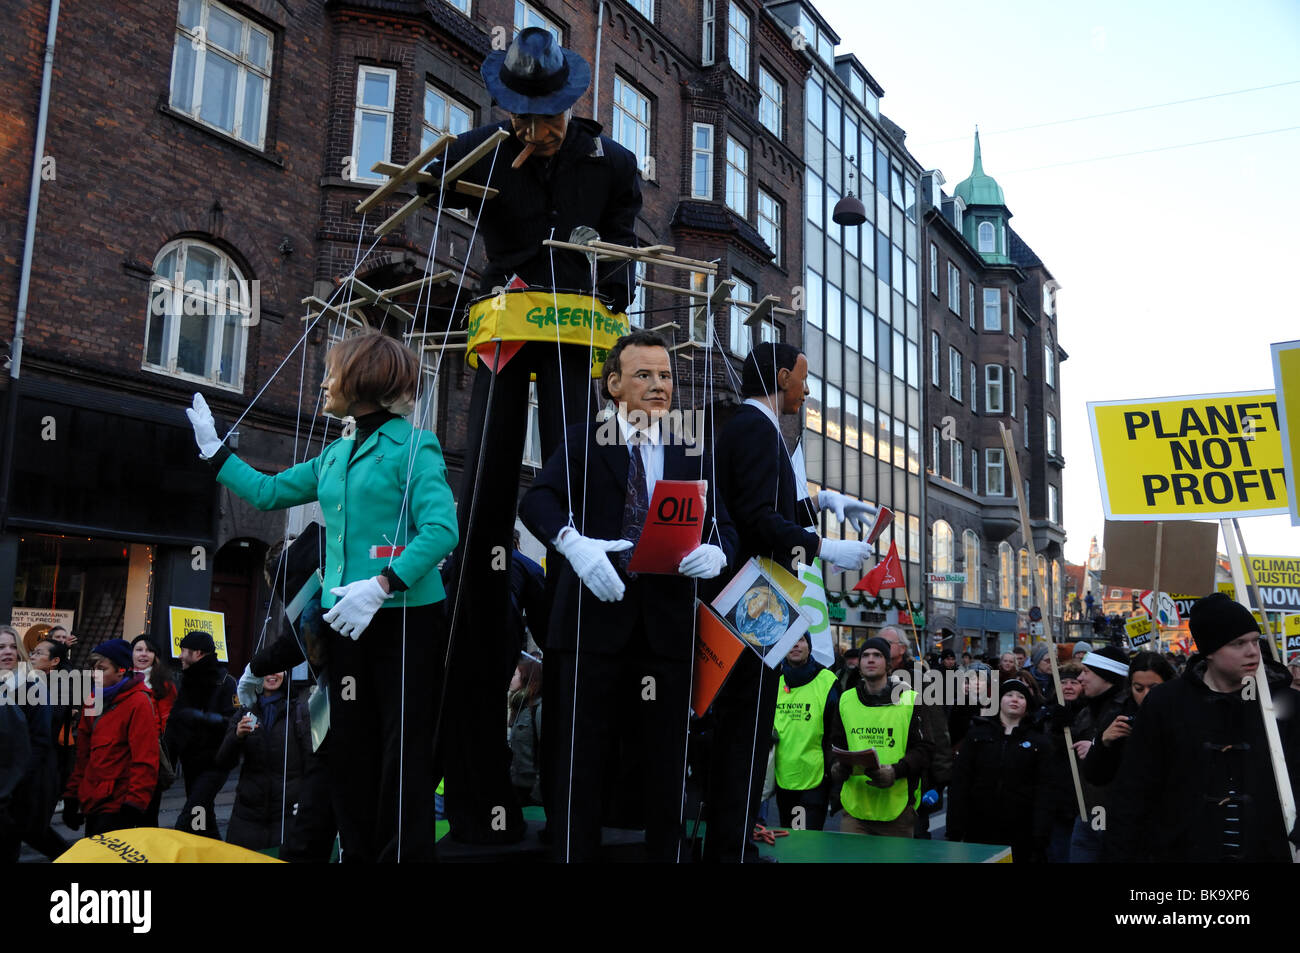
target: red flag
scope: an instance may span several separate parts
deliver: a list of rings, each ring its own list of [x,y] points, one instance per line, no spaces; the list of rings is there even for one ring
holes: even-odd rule
[[[892,542],[886,558],[864,576],[854,588],[855,591],[866,591],[875,598],[882,589],[906,588],[895,542]]]

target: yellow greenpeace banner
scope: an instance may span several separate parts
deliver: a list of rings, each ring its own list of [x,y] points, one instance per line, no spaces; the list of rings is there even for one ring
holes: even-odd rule
[[[1300,465],[1300,341],[1273,343],[1271,349],[1273,363],[1276,393],[1278,402],[1284,463],[1289,485],[1295,487],[1297,470]],[[1300,526],[1300,493],[1292,492],[1290,500],[1290,515],[1292,525]]]
[[[84,863],[131,864],[162,863],[282,863],[275,858],[215,839],[186,832],[153,828],[133,828],[85,837],[77,841],[53,863]]]
[[[1117,521],[1203,519],[1274,515],[1288,513],[1288,495],[1280,440],[1278,403],[1272,390],[1134,401],[1090,402],[1088,408],[1105,518]]]
[[[592,348],[592,376],[598,378],[609,350],[618,339],[628,333],[627,315],[615,315],[608,311],[599,299],[594,296],[521,289],[507,291],[472,302],[468,314],[467,362],[472,366],[478,367],[480,348],[487,347],[486,355],[490,357],[494,341],[509,342],[536,341],[579,345]]]

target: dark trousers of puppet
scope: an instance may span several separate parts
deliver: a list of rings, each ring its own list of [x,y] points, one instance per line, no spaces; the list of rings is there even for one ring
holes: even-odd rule
[[[549,785],[554,816],[549,823],[555,860],[574,863],[599,860],[601,822],[612,774],[618,771],[620,745],[633,752],[640,763],[647,861],[661,863],[677,863],[683,832],[681,817],[689,710],[690,662],[667,659],[650,652],[643,629],[634,633],[630,644],[618,655],[549,651],[546,656],[547,710],[545,728],[552,770],[542,780]],[[575,666],[577,675],[575,712]]]
[[[475,375],[467,432],[467,448],[458,503],[458,518],[461,542],[456,559],[460,580],[449,580],[449,599],[460,591],[439,742],[439,759],[446,781],[445,804],[453,838],[481,844],[518,841],[524,834],[524,823],[509,776],[509,750],[502,727],[502,702],[519,657],[521,628],[511,618],[509,555],[512,548],[524,444],[527,431],[530,374],[536,372],[542,459],[563,445],[563,428],[590,420],[600,406],[591,393],[589,348],[530,341],[496,375],[481,365]],[[533,632],[540,644],[546,633]]]
[[[440,677],[440,652],[444,622],[442,602],[424,606],[382,608],[357,641],[329,630],[329,683],[330,721],[327,763],[344,862],[418,862],[434,860],[434,798],[436,785],[431,742]]]
[[[715,726],[705,800],[706,831],[703,858],[705,862],[732,863],[757,861],[759,854],[750,837],[759,805],[774,722],[780,674],[767,667],[754,652],[744,651],[713,704]]]

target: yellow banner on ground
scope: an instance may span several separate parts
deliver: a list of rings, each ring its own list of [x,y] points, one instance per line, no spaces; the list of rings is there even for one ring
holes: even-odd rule
[[[536,341],[577,345],[592,348],[592,376],[598,379],[609,350],[618,339],[629,331],[627,315],[616,315],[607,310],[599,299],[589,294],[556,293],[539,289],[507,290],[472,303],[469,308],[467,330],[467,362],[476,368],[479,362],[478,349],[495,341],[508,342]]]
[[[172,606],[169,611],[172,652],[173,657],[180,657],[180,643],[187,632],[194,631],[204,632],[212,636],[219,661],[225,662],[229,661],[224,628],[224,614],[219,612]]]
[[[1271,390],[1134,401],[1090,402],[1088,408],[1105,518],[1120,521],[1179,520],[1275,515],[1288,512],[1288,492],[1284,471],[1277,399]]]
[[[1272,344],[1271,348],[1285,471],[1290,486],[1295,487],[1300,466],[1300,340]],[[1292,492],[1289,509],[1292,524],[1300,527],[1300,493]]]
[[[53,863],[282,863],[275,858],[215,839],[186,832],[154,828],[134,828],[81,838]]]

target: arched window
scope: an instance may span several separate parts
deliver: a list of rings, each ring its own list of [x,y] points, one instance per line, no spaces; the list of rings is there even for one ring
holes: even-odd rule
[[[1048,614],[1049,603],[1048,572],[1048,562],[1045,556],[1038,554],[1036,558],[1037,582],[1038,587],[1031,596],[1031,604],[1038,604],[1044,615]]]
[[[1052,564],[1052,617],[1059,619],[1063,617],[1063,588],[1064,584],[1062,564],[1060,560],[1054,560]]]
[[[979,536],[973,531],[968,529],[963,532],[963,550],[964,570],[966,574],[966,582],[963,589],[962,601],[969,603],[980,603],[981,572],[980,543]]]
[[[1004,541],[999,544],[998,550],[999,556],[999,606],[1004,609],[1015,609],[1015,579],[1014,552],[1009,543]]]
[[[994,227],[992,223],[988,222],[981,222],[978,226],[977,232],[978,238],[978,250],[982,253],[992,253],[995,251],[994,244]]]
[[[932,525],[933,538],[931,555],[932,571],[936,573],[949,573],[954,571],[954,534],[950,524],[942,520],[936,520]],[[954,585],[950,583],[937,583],[932,586],[933,597],[937,599],[953,600],[954,596]]]
[[[259,312],[257,282],[248,282],[230,256],[213,246],[189,239],[168,242],[155,258],[146,317],[145,341],[142,368],[235,391],[242,391],[248,328],[257,324]]]
[[[1030,565],[1028,549],[1022,548],[1019,551],[1019,601],[1018,608],[1024,610],[1030,606],[1031,588]]]

